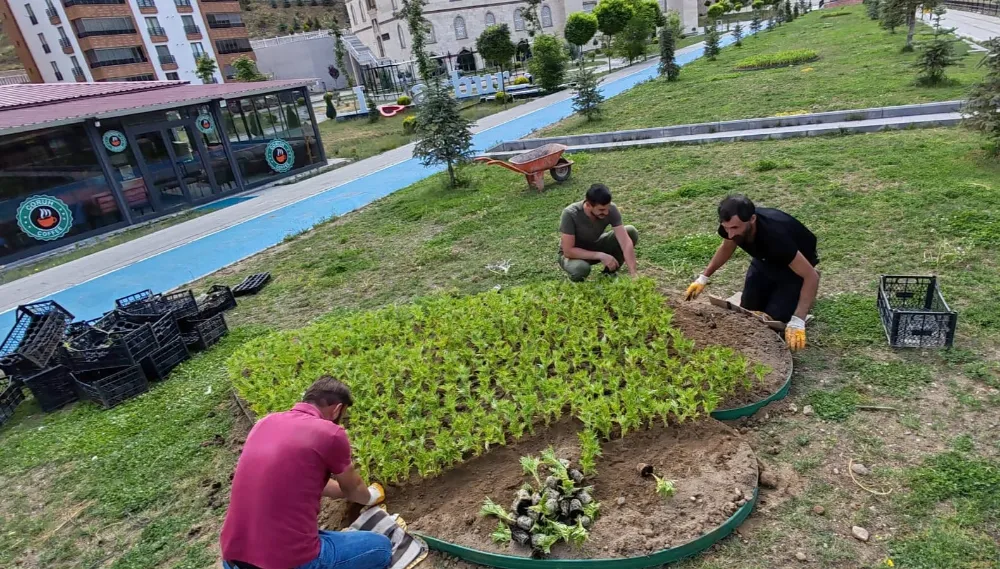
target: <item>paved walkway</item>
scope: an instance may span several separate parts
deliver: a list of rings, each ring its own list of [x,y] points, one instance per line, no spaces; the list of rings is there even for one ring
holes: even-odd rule
[[[304,231],[333,216],[343,215],[440,171],[440,167],[425,167],[412,157],[411,144],[294,184],[269,189],[259,193],[258,197],[18,280],[0,287],[0,331],[9,328],[14,322],[13,310],[17,305],[44,299],[55,299],[79,318],[94,318],[110,308],[114,299],[142,289],[167,290],[183,285],[281,242],[285,237]],[[482,119],[475,126],[474,146],[480,152],[506,140],[519,138],[572,114],[572,92],[567,90]],[[656,75],[657,60],[653,60],[613,73],[604,79],[602,90],[606,97],[612,97]],[[703,45],[697,44],[678,51],[677,59],[682,65],[701,57]],[[722,43],[727,46],[733,40],[724,36]]]
[[[1000,37],[1000,18],[985,15],[972,12],[961,11],[956,9],[948,9],[942,19],[942,25],[947,28],[956,28],[957,35],[971,39],[978,44],[995,37]]]

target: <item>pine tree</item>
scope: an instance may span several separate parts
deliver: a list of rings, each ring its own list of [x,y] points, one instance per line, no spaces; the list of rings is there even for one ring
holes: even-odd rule
[[[752,18],[749,27],[752,34],[755,34],[759,32],[761,28],[761,17],[760,12],[757,8],[752,11]]]
[[[881,27],[890,31],[890,33],[895,33],[896,28],[902,26],[906,23],[905,0],[880,0],[879,5],[879,17]]]
[[[793,6],[793,15],[792,20],[797,19],[800,15],[800,10],[798,5]]]
[[[989,51],[979,65],[987,67],[987,73],[981,81],[973,86],[966,100],[964,124],[970,128],[980,131],[989,139],[992,153],[996,156],[1000,156],[1000,106],[998,102],[1000,98],[1000,36],[984,43],[983,46]]]
[[[676,39],[674,34],[674,30],[669,27],[665,27],[661,29],[659,41],[660,47],[660,54],[659,71],[660,75],[665,75],[668,81],[676,81],[681,70],[675,59],[675,49]]]
[[[880,0],[865,0],[866,12],[867,16],[872,20],[880,20]]]
[[[577,80],[576,93],[573,98],[573,107],[575,111],[587,117],[588,121],[593,120],[601,114],[600,104],[603,102],[604,98],[598,87],[599,83],[597,77],[591,69],[581,65],[577,75]]]
[[[705,43],[704,54],[707,60],[711,61],[715,61],[720,52],[719,39],[719,32],[715,23],[716,22],[711,22],[706,30],[705,39]]]
[[[735,40],[734,45],[738,47],[742,47],[743,28],[738,20],[734,25],[731,32]]]
[[[947,67],[956,65],[960,60],[955,54],[954,45],[956,41],[951,34],[956,30],[954,28],[946,29],[941,26],[941,17],[944,13],[944,9],[939,7],[934,10],[934,33],[932,38],[921,45],[921,51],[914,65],[919,71],[917,82],[922,85],[936,86],[946,82],[945,72]]]
[[[416,133],[419,138],[413,152],[414,157],[419,158],[423,165],[446,164],[451,187],[458,186],[454,167],[467,161],[473,153],[472,142],[471,123],[460,114],[457,101],[453,97],[446,86],[431,83],[424,101],[418,108]]]
[[[325,102],[325,113],[328,119],[333,120],[335,119],[337,115],[336,108],[333,102],[334,95],[330,92],[326,92],[323,97]]]
[[[789,22],[793,21],[794,17],[792,9],[791,0],[785,0],[784,8],[785,20]]]

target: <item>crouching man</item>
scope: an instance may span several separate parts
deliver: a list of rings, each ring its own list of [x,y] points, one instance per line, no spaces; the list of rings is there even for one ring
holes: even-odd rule
[[[320,530],[317,522],[323,497],[346,500],[373,506],[384,499],[384,491],[378,483],[368,487],[353,467],[349,440],[343,426],[353,401],[348,387],[335,379],[323,376],[309,387],[302,400],[287,411],[268,415],[258,422],[249,433],[234,476],[230,503],[221,534],[221,546],[224,569],[386,569],[391,561],[390,539],[376,533],[360,531],[336,532]]]
[[[570,279],[576,282],[584,281],[590,273],[593,265],[602,264],[606,274],[616,273],[623,264],[627,265],[630,276],[636,276],[636,263],[634,247],[638,239],[637,229],[630,225],[622,225],[621,215],[612,200],[611,191],[604,184],[594,184],[588,190],[583,201],[571,204],[563,210],[559,229],[561,236],[559,260],[560,267],[569,274]],[[604,232],[609,225],[612,231]]]

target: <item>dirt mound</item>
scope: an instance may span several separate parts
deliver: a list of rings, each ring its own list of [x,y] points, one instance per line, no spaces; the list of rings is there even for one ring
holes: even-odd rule
[[[637,556],[685,543],[721,525],[729,517],[739,500],[750,497],[757,478],[757,461],[749,445],[732,428],[710,418],[678,427],[653,427],[604,444],[597,466],[598,475],[586,482],[594,486],[593,496],[601,503],[601,515],[592,527],[590,538],[580,550],[560,544],[554,548],[552,558],[604,558]],[[496,528],[496,520],[480,518],[477,513],[487,495],[500,503],[507,503],[526,480],[518,463],[520,456],[534,455],[551,445],[560,456],[575,462],[579,455],[579,422],[567,420],[547,428],[538,428],[536,435],[511,446],[496,448],[435,478],[388,489],[387,509],[402,515],[412,530],[477,549],[510,555],[529,556],[531,551],[520,546],[498,547],[491,542],[488,535]],[[653,465],[658,475],[675,481],[676,495],[664,500],[654,493],[655,480],[638,476],[636,465],[641,462]],[[341,527],[344,505],[330,503],[320,517],[330,529]]]
[[[729,347],[744,355],[752,364],[759,363],[768,366],[771,370],[762,384],[756,384],[752,390],[742,390],[730,396],[719,405],[719,409],[726,409],[748,405],[766,398],[776,392],[785,382],[792,363],[791,354],[778,334],[759,321],[746,315],[714,306],[706,302],[688,303],[672,303],[671,307],[674,312],[672,323],[680,329],[686,337],[695,341],[696,347],[717,346]]]

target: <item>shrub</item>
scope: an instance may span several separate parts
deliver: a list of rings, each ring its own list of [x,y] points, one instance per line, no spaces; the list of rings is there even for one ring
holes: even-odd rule
[[[565,67],[568,58],[561,40],[555,36],[540,33],[534,40],[532,47],[532,57],[528,63],[529,69],[540,87],[547,91],[556,91],[562,84],[564,79]]]
[[[791,50],[767,54],[760,54],[746,58],[737,62],[735,69],[743,71],[748,70],[754,70],[790,66],[817,60],[819,56],[815,50],[807,49],[800,49],[798,50]]]
[[[355,414],[351,421],[351,438],[362,477],[389,483],[404,481],[412,470],[427,478],[470,457],[521,438],[539,426],[571,414],[585,424],[582,436],[591,440],[629,434],[655,421],[685,422],[709,414],[726,394],[755,381],[745,359],[726,347],[698,349],[671,324],[672,314],[651,280],[623,280],[583,283],[554,282],[465,297],[438,295],[411,305],[395,306],[315,323],[297,330],[279,332],[248,342],[227,361],[234,387],[259,415],[290,408],[310,383],[324,374],[339,378],[350,386],[357,408],[379,411]]]
[[[496,102],[503,103],[508,103],[513,101],[513,95],[508,94],[502,91],[496,93],[494,98]]]
[[[522,75],[515,78],[513,82],[514,85],[523,85],[528,84],[531,82],[530,81],[527,77]]]
[[[946,83],[945,70],[949,67],[958,64],[960,60],[955,54],[954,45],[957,41],[950,35],[955,29],[944,29],[941,25],[940,19],[944,12],[943,8],[937,8],[935,12],[934,34],[931,40],[919,44],[920,52],[914,66],[919,70],[917,84],[933,86]]]
[[[335,106],[333,102],[334,94],[330,92],[326,92],[323,97],[325,102],[325,111],[327,118],[331,120],[335,119],[337,115]]]
[[[705,36],[705,42],[704,55],[708,61],[715,61],[720,51],[719,43],[720,39],[718,30],[716,25],[713,21],[707,28]]]
[[[866,10],[866,15],[872,20],[879,20],[880,16],[880,0],[865,0]]]
[[[517,47],[512,41],[509,27],[505,24],[494,24],[486,28],[476,40],[476,49],[485,60],[500,67],[501,71],[509,63],[516,53]]]
[[[397,98],[396,104],[404,106],[408,106],[412,103],[412,99],[408,96],[406,95],[402,95]]]
[[[592,69],[582,66],[578,73],[577,82],[577,91],[573,99],[573,107],[575,111],[591,120],[599,116],[601,112],[600,104],[605,100],[598,87],[598,80]]]
[[[838,11],[836,12],[825,13],[820,16],[821,19],[833,18],[836,17],[847,16],[851,13],[844,11]]]
[[[417,124],[417,117],[412,115],[404,118],[402,124],[404,134],[409,135],[413,134],[416,130]]]
[[[564,36],[571,45],[582,46],[586,44],[593,38],[597,31],[598,27],[598,21],[596,16],[592,13],[580,12],[571,13],[567,20],[564,32]]]

